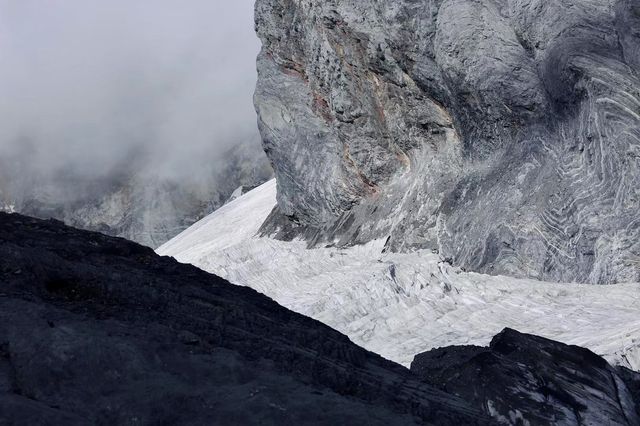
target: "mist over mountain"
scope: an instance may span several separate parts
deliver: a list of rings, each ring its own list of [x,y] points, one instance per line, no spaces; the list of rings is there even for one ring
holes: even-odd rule
[[[21,211],[43,217],[53,216],[82,227],[102,230],[157,246],[175,234],[168,228],[185,228],[192,220],[217,208],[238,186],[259,184],[270,176],[268,162],[260,147],[252,98],[256,77],[255,58],[260,46],[253,29],[253,1],[223,3],[195,0],[187,7],[171,1],[129,1],[72,0],[49,5],[37,0],[18,1],[0,0],[0,179],[0,209]],[[138,212],[157,194],[165,194],[167,207],[161,207],[155,220]],[[129,219],[108,213],[116,205],[128,211]],[[145,235],[159,232],[169,234],[150,239]],[[128,200],[145,204],[130,206]],[[139,225],[122,225],[138,221]]]
[[[124,162],[110,173],[102,176],[86,176],[72,169],[58,171],[54,174],[40,174],[33,172],[23,177],[20,170],[21,162],[0,161],[0,211],[19,212],[40,218],[55,218],[77,227],[126,238],[156,248],[203,217],[221,207],[239,188],[241,193],[272,177],[272,171],[258,143],[254,141],[232,146],[221,158],[213,158],[210,164],[197,164],[192,168],[198,172],[193,176],[177,176],[154,174],[142,157],[133,157],[130,162]]]

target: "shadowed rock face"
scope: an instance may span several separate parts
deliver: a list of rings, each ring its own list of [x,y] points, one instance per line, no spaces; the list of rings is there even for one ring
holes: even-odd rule
[[[400,251],[420,248],[437,250],[453,263],[474,271],[550,280],[604,283],[640,280],[640,95],[640,9],[634,0],[496,0],[406,0],[394,1],[366,0],[257,0],[256,27],[264,46],[258,60],[259,78],[255,99],[264,146],[277,174],[279,206],[262,230],[286,238],[302,235],[312,243],[355,244],[387,236],[389,249]]]
[[[151,249],[120,239],[67,227],[60,223],[0,213],[0,425],[172,424],[189,425],[233,425],[436,424],[441,425],[486,424],[482,414],[459,399],[423,383],[404,368],[356,346],[343,335],[318,322],[292,312],[248,288],[235,286],[213,275],[155,254]]]
[[[570,425],[590,424],[597,425],[640,425],[639,409],[640,395],[639,390],[640,375],[622,367],[614,368],[607,364],[605,360],[586,349],[563,344],[539,337],[519,333],[513,330],[506,329],[493,339],[489,348],[470,346],[449,347],[433,350],[416,356],[410,368],[427,383],[433,384],[443,390],[457,395],[472,403],[503,424],[553,425],[557,424]]]

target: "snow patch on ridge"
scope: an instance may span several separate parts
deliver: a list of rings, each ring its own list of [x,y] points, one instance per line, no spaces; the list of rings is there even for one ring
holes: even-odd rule
[[[208,255],[222,251],[230,247],[237,246],[250,239],[256,234],[262,223],[276,204],[276,180],[272,179],[246,194],[230,202],[190,227],[174,238],[157,249],[158,254],[172,256],[185,263],[189,263],[193,260],[207,257]]]
[[[614,363],[640,370],[640,287],[637,283],[603,286],[553,283],[464,272],[441,261],[438,255],[423,251],[411,253],[381,253],[385,241],[375,241],[365,245],[346,249],[328,248],[308,249],[302,241],[284,242],[254,236],[276,203],[276,183],[272,180],[228,204],[193,226],[157,250],[159,254],[172,256],[181,262],[193,264],[237,284],[252,287],[288,308],[321,321],[349,336],[356,343],[389,359],[409,366],[415,354],[437,347],[466,344],[487,345],[493,336],[506,327],[589,348]]]

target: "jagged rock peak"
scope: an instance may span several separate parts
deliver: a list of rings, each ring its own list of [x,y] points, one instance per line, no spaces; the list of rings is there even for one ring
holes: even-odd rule
[[[257,0],[256,27],[264,46],[258,60],[259,78],[255,99],[264,146],[278,176],[278,207],[262,231],[282,237],[303,236],[312,243],[327,242],[349,245],[389,237],[389,249],[400,251],[422,248],[437,250],[450,261],[473,271],[569,282],[611,283],[640,280],[640,94],[640,9],[634,0],[510,0],[401,0],[397,1],[361,0]]]

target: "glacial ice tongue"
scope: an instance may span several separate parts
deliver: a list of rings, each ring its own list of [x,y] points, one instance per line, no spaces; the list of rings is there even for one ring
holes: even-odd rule
[[[640,370],[640,286],[636,283],[603,286],[547,282],[467,272],[443,262],[439,256],[428,251],[401,253],[384,252],[384,239],[342,249],[333,247],[307,249],[306,242],[298,240],[289,242],[255,236],[258,230],[276,204],[276,183],[272,180],[221,208],[158,249],[159,254],[172,256],[184,263],[190,263],[238,284],[256,289],[288,308],[321,321],[347,335],[356,343],[387,358],[408,366],[416,354],[438,347],[466,344],[487,345],[495,334],[507,327],[590,349],[613,363]]]

